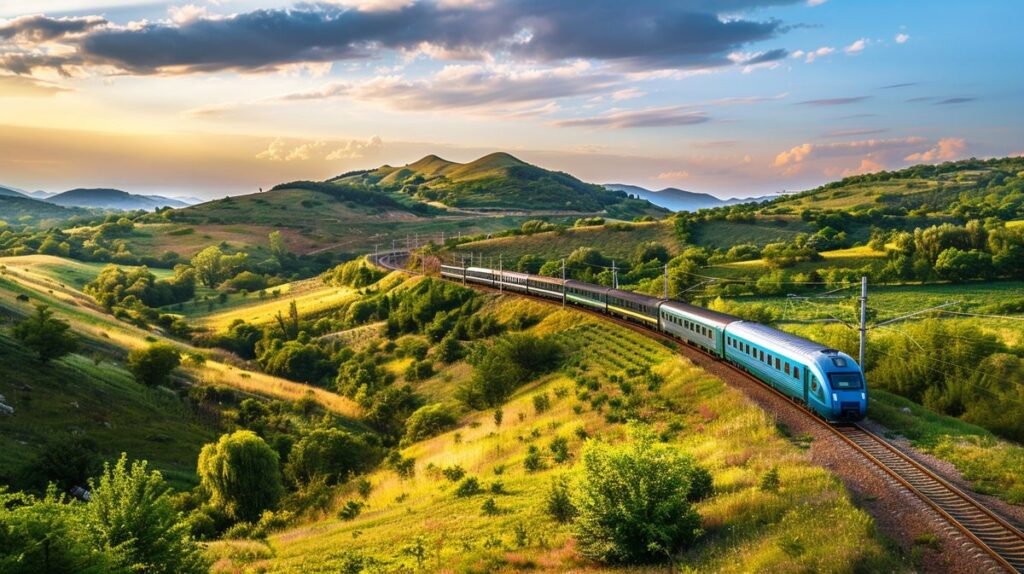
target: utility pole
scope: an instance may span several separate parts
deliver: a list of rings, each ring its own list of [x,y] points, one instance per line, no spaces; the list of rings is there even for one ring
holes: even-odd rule
[[[566,284],[565,286],[566,278],[566,269],[565,260],[563,257],[561,260],[562,282],[562,305],[564,309],[566,302]]]
[[[392,252],[395,252],[396,250],[396,242],[395,238],[392,238]]]
[[[867,306],[867,286],[868,284],[866,276],[862,276],[861,286],[860,309],[860,330],[859,353],[859,364],[863,372],[866,368],[865,363],[866,332]]]
[[[613,283],[613,288],[618,289],[617,273],[617,269],[616,264],[614,259],[612,263]]]
[[[465,257],[463,254],[462,259],[462,279],[463,285],[465,285],[467,281],[466,277],[467,275],[467,270],[465,261]]]
[[[375,244],[374,247],[374,259],[376,263],[379,259],[379,244]]]
[[[504,281],[502,265],[503,258],[501,254],[499,254],[499,293],[503,293],[503,283]]]
[[[668,288],[668,283],[669,279],[668,274],[668,265],[667,262],[664,266],[663,290],[663,299],[669,299]]]

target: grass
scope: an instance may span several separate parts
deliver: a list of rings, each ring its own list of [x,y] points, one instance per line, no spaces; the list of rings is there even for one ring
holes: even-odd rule
[[[107,360],[98,364],[89,358],[74,354],[47,364],[41,364],[6,333],[0,332],[0,364],[21,365],[26,368],[6,368],[0,382],[0,393],[15,410],[14,415],[0,417],[0,476],[11,476],[46,448],[51,441],[61,441],[74,432],[95,440],[104,459],[114,459],[123,451],[133,458],[147,459],[155,469],[160,470],[175,488],[182,490],[193,487],[198,482],[194,463],[202,446],[217,437],[218,422],[197,415],[172,392],[140,386],[121,365]]]
[[[186,374],[194,381],[223,384],[248,393],[286,400],[294,400],[310,395],[325,408],[345,417],[356,418],[360,412],[359,407],[349,399],[325,390],[233,366],[227,357],[210,350],[197,348],[166,336],[157,330],[150,331],[119,321],[96,305],[92,298],[68,285],[64,285],[36,269],[33,260],[26,265],[21,264],[22,257],[0,258],[5,268],[0,276],[0,308],[15,316],[24,316],[32,311],[32,305],[42,303],[50,306],[59,317],[70,321],[74,330],[96,347],[121,358],[127,351],[145,346],[154,341],[168,342],[182,350],[210,357],[203,365],[189,369]],[[21,294],[28,296],[30,301],[23,302],[16,299]]]
[[[320,315],[355,299],[358,295],[354,290],[325,284],[320,278],[313,278],[266,289],[267,296],[263,297],[253,293],[245,295],[237,294],[229,295],[224,304],[212,299],[205,301],[194,301],[178,305],[172,305],[164,308],[165,312],[178,313],[183,314],[192,324],[217,331],[226,329],[235,319],[258,325],[271,324],[278,313],[287,316],[290,304],[294,301],[301,316],[306,318]]]
[[[909,400],[881,390],[872,390],[870,409],[871,416],[897,434],[908,438],[914,446],[939,458],[951,462],[976,491],[995,496],[1013,504],[1024,504],[1024,446],[997,438],[986,430],[954,418],[936,414]]]
[[[94,280],[109,263],[91,262],[85,262],[48,255],[28,255],[14,258],[0,258],[0,265],[8,265],[20,267],[57,282],[60,287],[66,285],[80,290],[88,283]],[[173,272],[169,270],[156,268],[149,269],[158,279],[163,279],[173,276]],[[128,265],[119,265],[122,269],[129,270],[136,267]]]
[[[486,264],[492,258],[496,268],[499,255],[510,265],[523,255],[531,254],[550,260],[568,256],[572,251],[580,247],[592,247],[607,257],[625,260],[631,257],[637,245],[647,241],[653,241],[665,246],[673,255],[681,251],[671,223],[662,222],[629,224],[625,230],[607,226],[597,226],[567,229],[564,233],[547,232],[524,236],[512,236],[479,241],[464,244],[453,250],[454,259],[472,254],[476,256],[482,255]]]
[[[719,221],[708,221],[697,224],[691,233],[691,240],[694,244],[704,246],[710,249],[721,248],[727,249],[733,245],[742,244],[754,244],[762,247],[769,243],[790,241],[799,233],[809,233],[814,231],[810,225],[795,217],[783,217],[760,218],[756,223],[750,223]]]
[[[899,570],[901,566],[874,532],[870,517],[853,505],[837,478],[811,463],[805,453],[777,431],[773,421],[744,397],[663,346],[636,333],[572,311],[504,297],[486,309],[500,315],[511,305],[544,318],[532,331],[557,335],[575,359],[575,378],[565,371],[548,375],[520,389],[504,406],[504,422],[496,428],[491,411],[468,414],[458,429],[409,446],[402,455],[415,459],[415,477],[403,479],[386,469],[368,475],[372,490],[361,513],[351,521],[337,518],[333,512],[271,536],[265,550],[254,550],[248,541],[221,543],[211,550],[223,571],[334,572],[363,555],[388,561],[391,567],[419,568],[413,554],[421,547],[425,567],[453,572],[545,570],[601,571],[610,569],[581,560],[574,551],[570,528],[552,521],[542,509],[548,481],[570,470],[588,436],[614,442],[624,440],[624,426],[618,418],[626,401],[637,400],[636,415],[649,421],[670,444],[691,453],[714,473],[717,495],[698,505],[708,533],[686,557],[684,562],[710,572]],[[503,493],[458,497],[440,469],[459,464],[486,489],[500,480]],[[618,377],[630,368],[650,368],[663,382],[653,391],[642,385],[622,386]],[[571,460],[558,465],[547,448],[555,437],[567,438]],[[778,468],[782,485],[777,493],[759,490],[760,477],[772,467]],[[536,445],[543,455],[544,469],[528,473],[523,465],[528,446]],[[336,508],[357,497],[351,485],[340,488]],[[548,394],[551,408],[538,414],[533,397]],[[493,496],[498,512],[489,516],[481,509],[486,498]],[[598,382],[595,391],[576,385],[580,378]],[[461,364],[444,371],[451,375],[449,394]],[[830,539],[828,546],[804,541]]]

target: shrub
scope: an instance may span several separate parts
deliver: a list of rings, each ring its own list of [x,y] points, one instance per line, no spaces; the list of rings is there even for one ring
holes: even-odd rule
[[[557,437],[552,440],[549,446],[554,462],[559,464],[565,462],[569,459],[568,440],[564,437]]]
[[[576,510],[569,491],[569,481],[565,475],[552,479],[545,497],[545,509],[548,514],[557,521],[561,523],[569,522],[576,515]]]
[[[536,472],[543,469],[544,465],[540,455],[539,449],[534,445],[529,445],[527,449],[527,453],[524,459],[524,469],[528,472]]]
[[[166,383],[171,373],[180,363],[180,353],[174,346],[164,343],[153,343],[148,348],[132,350],[129,354],[127,360],[127,368],[139,383],[149,386],[158,386]]]
[[[687,497],[689,501],[696,502],[704,499],[710,496],[714,493],[713,478],[712,474],[704,467],[696,464],[692,467],[690,476],[691,480],[690,489]]]
[[[363,502],[352,500],[347,500],[338,514],[340,519],[347,521],[352,520],[360,514],[364,506]]]
[[[549,395],[545,392],[533,396],[532,400],[536,415],[537,414],[541,414],[549,410],[551,404]]]
[[[69,324],[65,321],[55,318],[46,305],[36,305],[36,311],[33,315],[16,325],[13,330],[14,337],[22,344],[35,352],[39,359],[44,362],[60,357],[75,351],[78,347],[77,337],[71,332]]]
[[[473,476],[466,477],[460,482],[455,490],[455,495],[459,497],[469,497],[481,493],[482,489],[477,478]]]
[[[473,378],[459,389],[458,396],[469,405],[477,407],[496,406],[502,403],[519,387],[538,375],[557,368],[561,361],[561,349],[554,339],[547,337],[539,337],[525,333],[514,333],[502,337],[480,357],[476,360]]]
[[[371,493],[372,489],[372,484],[369,480],[364,477],[360,477],[357,481],[356,486],[357,492],[362,499],[367,499]]]
[[[212,503],[223,510],[229,516],[237,520],[255,522],[265,510],[274,509],[283,493],[277,453],[261,438],[251,431],[239,431],[223,435],[218,442],[205,445],[199,455],[198,470],[201,484],[210,494]]]
[[[482,513],[487,516],[493,516],[501,513],[494,498],[489,496],[484,502],[482,506]]]
[[[445,478],[452,482],[457,482],[465,476],[465,470],[459,465],[454,465],[452,466],[446,467],[441,471]]]
[[[777,468],[773,466],[762,476],[760,484],[760,490],[767,492],[777,492],[781,485],[779,474]]]
[[[581,455],[582,468],[572,491],[573,504],[578,513],[573,522],[573,529],[581,556],[605,562],[616,563],[646,563],[661,560],[690,546],[701,533],[700,517],[687,500],[691,485],[692,459],[667,446],[656,444],[654,433],[648,428],[635,424],[630,427],[631,443],[619,446],[590,441]]]

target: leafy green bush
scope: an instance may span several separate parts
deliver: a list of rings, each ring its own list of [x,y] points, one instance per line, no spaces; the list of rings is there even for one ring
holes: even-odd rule
[[[65,321],[55,318],[46,305],[37,305],[35,314],[15,325],[13,332],[14,337],[21,343],[36,353],[40,360],[44,362],[61,357],[78,349],[78,339],[70,330],[70,325]]]
[[[576,514],[576,510],[571,497],[568,477],[563,475],[558,477],[553,478],[545,495],[545,509],[548,514],[557,521],[561,523],[569,522]]]
[[[129,353],[126,364],[128,369],[139,383],[149,386],[155,386],[166,384],[172,371],[180,365],[180,352],[173,346],[166,343],[155,343],[146,348],[133,350]]]
[[[459,497],[467,497],[479,494],[484,491],[479,484],[479,480],[474,476],[467,476],[459,483],[455,490],[455,495]]]
[[[231,517],[241,521],[256,522],[264,511],[275,507],[283,494],[278,455],[264,440],[251,431],[237,431],[222,436],[217,443],[206,444],[200,452],[197,471],[202,485],[211,495],[211,502]]]
[[[458,397],[469,405],[479,408],[501,404],[519,387],[538,375],[558,368],[561,363],[562,353],[560,346],[552,337],[539,337],[526,333],[512,333],[501,338],[481,356],[475,359],[473,378],[460,387],[457,393]]]
[[[406,432],[404,440],[409,443],[414,442],[435,436],[456,426],[458,421],[457,415],[452,407],[442,403],[438,403],[421,407],[411,414],[406,422]]]
[[[376,438],[371,435],[355,435],[336,428],[318,428],[302,436],[290,451],[285,469],[285,476],[297,483],[308,483],[316,477],[323,477],[329,485],[346,481],[351,475],[369,470],[379,462],[383,453]]]
[[[609,563],[646,563],[664,560],[689,547],[702,533],[700,517],[690,504],[688,498],[692,482],[693,460],[670,446],[657,444],[654,433],[646,427],[631,425],[631,443],[615,446],[599,442],[589,441],[581,456],[582,467],[574,484],[572,499],[578,515],[573,519],[573,529],[581,556]]]

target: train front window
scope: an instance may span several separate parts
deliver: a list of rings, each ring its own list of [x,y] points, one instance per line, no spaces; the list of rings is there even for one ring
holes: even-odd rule
[[[852,372],[848,373],[829,373],[829,379],[834,390],[847,390],[860,389],[862,386],[862,378],[860,374],[861,373]]]

